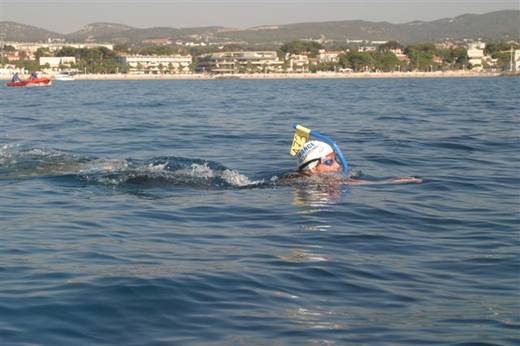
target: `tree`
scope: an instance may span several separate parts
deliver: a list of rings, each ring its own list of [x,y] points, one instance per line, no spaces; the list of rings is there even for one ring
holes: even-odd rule
[[[340,64],[345,68],[351,68],[355,71],[364,71],[370,69],[374,66],[374,60],[370,53],[366,52],[350,51],[340,57]]]
[[[175,49],[170,46],[149,46],[151,47],[146,47],[140,50],[138,54],[145,55],[172,55],[177,53]]]
[[[16,48],[14,46],[10,45],[5,45],[1,50],[5,52],[15,52],[16,50]]]
[[[511,53],[507,51],[500,51],[502,52],[497,52],[492,56],[497,59],[497,68],[500,70],[508,70],[510,69],[511,61]]]
[[[39,60],[40,57],[48,57],[52,56],[52,55],[48,48],[38,48],[35,53],[36,60]]]
[[[17,68],[22,69],[24,69],[30,71],[37,71],[41,69],[41,67],[36,60],[20,60],[14,63],[14,64]]]
[[[312,41],[293,41],[283,45],[278,49],[282,52],[284,56],[286,53],[298,55],[301,54],[307,54],[311,57],[315,57],[323,47],[320,43]]]
[[[467,49],[460,47],[458,48],[454,48],[442,50],[439,50],[439,54],[442,56],[446,67],[450,69],[461,69],[467,66],[469,59],[467,53]]]
[[[395,41],[388,41],[388,42],[379,46],[378,49],[379,52],[388,52],[389,50],[402,49],[403,47],[399,42]]]
[[[77,65],[78,68],[84,70],[88,73],[115,73],[120,70],[125,70],[125,66],[120,63],[116,54],[116,53],[104,47],[98,47],[90,49],[84,48],[79,48],[65,47],[56,53],[56,56],[72,56],[76,57]]]
[[[410,64],[414,67],[419,70],[428,70],[433,64],[433,56],[437,54],[437,50],[433,44],[420,44],[407,46],[405,49],[405,53],[410,60]]]
[[[511,70],[511,49],[515,50],[520,48],[519,44],[515,42],[494,42],[487,45],[485,50],[485,54],[490,55],[492,58],[497,59],[497,68],[501,70]]]
[[[394,71],[397,67],[401,65],[400,61],[394,53],[387,51],[383,52],[376,52],[372,53],[372,57],[374,60],[376,69],[387,72],[390,71]]]
[[[119,53],[131,53],[132,50],[131,49],[128,44],[118,44],[114,46],[114,52]]]
[[[75,48],[66,46],[67,47],[64,47],[57,52],[56,52],[55,56],[59,57],[68,56],[74,56],[78,59],[80,57],[79,54],[80,50]]]
[[[494,58],[497,58],[496,54],[501,52],[510,51],[511,47],[514,49],[519,49],[520,47],[519,43],[513,42],[506,42],[500,41],[498,42],[492,42],[487,44],[485,49],[484,52],[486,55],[490,55]]]
[[[317,65],[316,68],[319,71],[336,71],[337,65],[336,63],[330,62],[325,62]]]

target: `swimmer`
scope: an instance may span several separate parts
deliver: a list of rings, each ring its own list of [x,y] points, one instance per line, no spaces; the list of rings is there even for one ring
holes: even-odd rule
[[[414,183],[422,183],[422,179],[414,177],[403,177],[374,181],[363,180],[344,175],[344,167],[333,148],[328,144],[322,141],[316,140],[310,140],[303,145],[296,155],[297,159],[297,174],[308,177],[325,177],[329,179],[336,177],[351,185],[389,184]]]

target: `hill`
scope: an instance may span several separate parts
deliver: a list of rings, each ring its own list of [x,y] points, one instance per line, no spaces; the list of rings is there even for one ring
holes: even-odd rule
[[[89,39],[96,40],[111,40],[119,35],[126,35],[127,32],[133,29],[132,27],[124,25],[109,23],[92,23],[75,32],[66,35],[67,41],[82,42]]]
[[[21,24],[15,22],[5,21],[0,21],[0,35],[3,40],[11,41],[30,42],[45,41],[49,38],[65,38],[65,35],[50,31],[44,29],[29,25]]]
[[[60,34],[31,26],[10,22],[0,22],[0,33],[4,34],[4,41],[43,41],[49,38],[63,38],[70,42],[92,41],[122,43],[140,43],[144,40],[162,38],[173,40],[200,40],[222,42],[241,42],[253,44],[277,44],[300,39],[319,39],[343,43],[348,39],[354,40],[395,40],[406,44],[411,43],[440,41],[447,38],[456,39],[513,40],[520,40],[520,32],[517,27],[520,22],[520,10],[505,10],[478,15],[470,14],[430,21],[416,21],[400,24],[355,20],[261,26],[244,29],[233,29],[222,27],[182,28],[160,27],[142,29],[113,23],[98,23],[90,24],[78,31],[68,34]]]
[[[342,21],[295,24],[244,30],[217,34],[218,37],[224,37],[234,40],[241,40],[253,43],[262,43],[275,41],[286,42],[298,39],[326,39],[345,43],[345,39],[368,40],[393,40],[407,43],[441,41],[447,38],[457,39],[472,38],[480,38],[488,40],[507,39],[520,39],[520,33],[517,26],[520,21],[520,11],[506,10],[479,15],[467,14],[452,18],[446,18],[428,22],[422,21],[417,21],[401,24],[394,24],[386,22],[350,21]]]

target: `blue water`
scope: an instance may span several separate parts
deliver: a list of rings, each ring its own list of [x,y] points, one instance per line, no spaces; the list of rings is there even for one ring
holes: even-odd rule
[[[0,87],[0,345],[518,345],[520,340],[519,183],[519,82],[518,78],[448,79],[273,80],[269,81],[97,81],[57,82],[51,87],[16,89]],[[354,174],[369,181],[401,176],[422,176],[423,184],[354,186],[321,184],[282,184],[277,178],[296,166],[288,153],[292,138],[292,120],[330,135],[341,145]]]

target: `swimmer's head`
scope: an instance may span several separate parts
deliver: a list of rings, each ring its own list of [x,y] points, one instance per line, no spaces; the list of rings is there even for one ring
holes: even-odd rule
[[[328,144],[324,142],[315,140],[312,140],[305,143],[301,149],[297,152],[298,166],[298,171],[308,174],[327,172],[340,172],[342,169],[341,165],[337,162],[335,153],[332,147]]]

